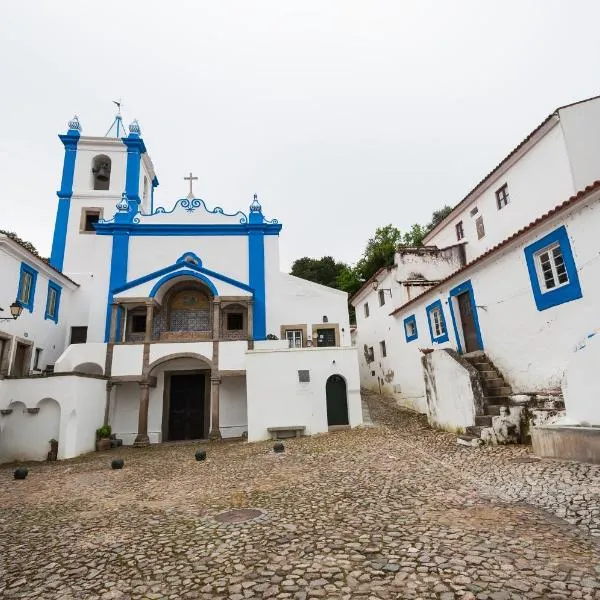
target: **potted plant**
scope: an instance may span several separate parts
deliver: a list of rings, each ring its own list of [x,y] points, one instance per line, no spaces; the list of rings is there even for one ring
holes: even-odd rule
[[[110,425],[104,425],[96,430],[96,451],[105,451],[111,448],[111,436],[112,430]]]
[[[48,453],[48,460],[51,461],[55,461],[57,460],[58,448],[58,440],[57,440],[53,438],[49,440],[50,447],[50,451]]]

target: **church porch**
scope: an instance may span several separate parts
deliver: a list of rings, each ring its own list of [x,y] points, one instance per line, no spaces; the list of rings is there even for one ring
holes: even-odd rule
[[[109,421],[115,434],[126,445],[143,445],[173,441],[236,438],[241,438],[247,429],[246,386],[245,376],[237,372],[233,375],[221,374],[213,368],[212,360],[190,353],[179,353],[156,360],[149,370],[147,378],[117,377],[111,378]]]

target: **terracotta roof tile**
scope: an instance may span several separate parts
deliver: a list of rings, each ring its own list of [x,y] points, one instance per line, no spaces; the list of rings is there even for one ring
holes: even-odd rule
[[[424,236],[424,241],[430,238],[434,232],[438,232],[441,228],[442,224],[446,224],[451,218],[454,218],[456,211],[462,207],[471,197],[475,191],[483,185],[496,174],[499,169],[524,146],[549,122],[553,119],[559,119],[559,111],[567,108],[593,100],[600,99],[600,96],[594,96],[589,98],[561,106],[557,108],[549,115],[531,132],[506,156],[489,172],[480,180],[452,210],[449,215]]]
[[[520,237],[542,223],[575,204],[585,199],[593,192],[600,190],[600,180],[598,180],[576,194],[542,215],[501,242],[486,251],[467,264],[440,281],[430,289],[391,312],[390,316],[394,315],[411,305],[439,287],[452,278],[470,268],[484,259],[497,252],[516,239]]]

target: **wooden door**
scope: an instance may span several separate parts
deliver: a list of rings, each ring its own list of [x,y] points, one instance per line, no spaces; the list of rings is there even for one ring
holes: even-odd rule
[[[474,316],[474,308],[471,295],[468,291],[458,295],[457,298],[465,345],[465,352],[467,353],[482,349],[479,342]]]
[[[205,385],[204,375],[200,374],[172,374],[170,380],[169,429],[168,440],[203,439],[204,435]]]
[[[28,352],[28,346],[24,344],[18,343],[15,350],[14,365],[12,375],[19,377],[27,376],[29,369],[27,364]]]
[[[346,381],[339,375],[331,375],[326,383],[327,420],[328,426],[345,425],[349,425],[347,398]]]

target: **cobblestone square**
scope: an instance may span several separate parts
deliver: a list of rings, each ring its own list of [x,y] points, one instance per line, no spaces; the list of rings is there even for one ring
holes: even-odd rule
[[[274,454],[271,443],[206,443],[207,461],[194,461],[196,445],[184,444],[114,450],[64,462],[32,464],[26,481],[13,481],[11,465],[0,467],[0,598],[69,599],[154,599],[338,598],[375,599],[417,598],[499,600],[534,598],[600,598],[600,466],[533,459],[529,448],[523,446],[472,448],[456,446],[456,436],[430,430],[419,416],[398,409],[390,400],[371,395],[368,399],[375,427],[286,441],[284,454]],[[246,507],[259,510],[246,522],[240,512],[216,520],[224,511]],[[119,455],[125,459],[124,470],[110,470],[110,460]]]

